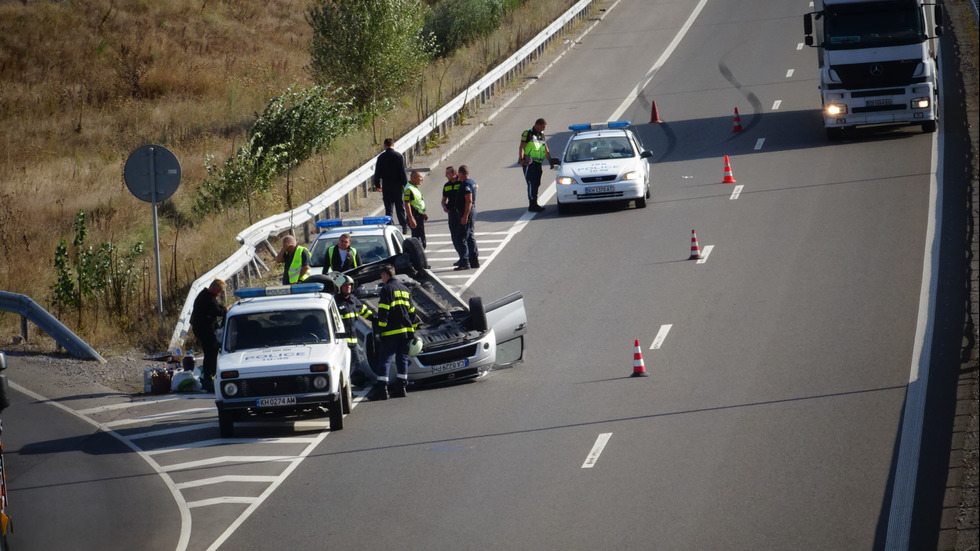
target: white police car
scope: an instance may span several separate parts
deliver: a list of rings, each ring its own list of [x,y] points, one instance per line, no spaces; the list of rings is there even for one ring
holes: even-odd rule
[[[558,160],[561,166],[556,178],[557,204],[560,213],[567,213],[570,205],[612,201],[633,201],[637,208],[644,208],[650,195],[650,173],[648,159],[653,153],[645,149],[630,128],[630,121],[611,121],[607,123],[576,124],[569,127],[574,133],[565,148],[562,157]]]
[[[326,273],[331,270],[326,266],[328,249],[337,244],[340,236],[347,232],[351,237],[351,247],[357,250],[362,264],[372,263],[401,253],[404,249],[405,237],[397,226],[391,224],[391,216],[377,216],[355,219],[330,219],[317,221],[315,226],[321,230],[310,246],[311,264],[309,275]]]
[[[226,438],[234,435],[234,422],[248,418],[329,416],[330,430],[342,430],[345,414],[350,412],[352,400],[350,377],[351,356],[342,322],[332,293],[323,291],[323,283],[303,283],[294,285],[239,289],[234,292],[239,299],[227,312],[215,383],[216,402],[221,436]]]

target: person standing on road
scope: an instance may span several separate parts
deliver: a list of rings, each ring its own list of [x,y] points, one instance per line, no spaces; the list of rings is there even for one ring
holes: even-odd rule
[[[455,211],[455,195],[459,185],[459,181],[457,173],[453,166],[447,166],[445,173],[447,180],[444,185],[441,202],[443,210],[448,214],[448,224],[451,240],[459,258],[454,264],[454,266],[459,266],[463,257],[465,252],[462,247],[462,243],[460,239],[461,229],[459,222],[461,218],[462,212]]]
[[[411,236],[419,240],[424,249],[426,246],[426,241],[424,224],[428,218],[425,212],[425,204],[422,192],[420,186],[424,178],[419,170],[413,170],[410,175],[409,182],[405,185],[403,198],[408,226],[413,230]]]
[[[327,252],[327,264],[330,271],[344,271],[355,268],[361,264],[361,259],[356,249],[351,246],[351,236],[347,233],[343,233],[338,239],[338,243],[330,247]]]
[[[542,165],[546,159],[549,163],[550,168],[555,168],[543,133],[547,124],[544,118],[540,118],[535,121],[534,126],[522,133],[519,154],[519,163],[522,167],[527,189],[527,193],[529,205],[528,211],[535,212],[543,212],[544,208],[538,204],[538,193],[543,171]]]
[[[476,212],[476,194],[477,184],[469,177],[468,166],[460,165],[457,172],[459,181],[454,196],[454,211],[459,213],[459,228],[460,258],[454,270],[459,271],[479,267],[478,251],[474,227]]]
[[[309,251],[304,247],[298,246],[295,237],[288,235],[283,238],[282,247],[275,259],[275,263],[284,263],[284,268],[282,282],[283,285],[295,284],[306,279],[310,268],[311,257]]]
[[[375,191],[381,190],[386,216],[391,217],[393,209],[403,233],[407,233],[407,223],[403,200],[404,187],[407,181],[406,174],[407,169],[403,155],[393,148],[393,141],[390,137],[383,141],[384,150],[377,158],[375,172],[373,176],[373,187]]]
[[[364,379],[370,382],[374,382],[378,378],[372,371],[369,363],[364,353],[358,345],[358,338],[355,332],[355,318],[360,316],[368,320],[373,319],[374,315],[353,293],[354,280],[349,276],[345,275],[336,299],[336,303],[347,334],[346,340],[351,351],[352,365],[352,380],[355,372]]]
[[[217,358],[220,351],[220,344],[217,339],[216,332],[227,311],[230,306],[224,306],[218,301],[218,297],[224,292],[226,285],[224,281],[216,278],[208,287],[200,292],[195,299],[190,320],[191,328],[195,337],[199,342],[204,353],[201,375],[202,388],[209,393],[214,391],[214,376],[216,372]]]
[[[398,383],[391,386],[391,395],[403,397],[407,395],[407,389],[409,358],[409,347],[417,325],[417,317],[408,288],[396,279],[394,267],[390,265],[382,265],[381,270],[382,285],[379,295],[377,320],[376,324],[379,335],[379,359],[381,372],[378,376],[378,383],[373,392],[375,400],[386,400],[389,395],[389,377],[392,361],[396,364]]]

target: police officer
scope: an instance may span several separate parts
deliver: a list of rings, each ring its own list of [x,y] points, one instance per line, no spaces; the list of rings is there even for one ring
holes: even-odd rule
[[[282,285],[294,284],[305,280],[308,276],[311,258],[309,251],[304,247],[298,246],[295,238],[291,235],[287,235],[283,240],[281,249],[276,257],[275,262],[284,264],[284,268],[282,280]]]
[[[543,212],[544,208],[538,204],[537,199],[543,170],[542,165],[547,158],[550,167],[555,168],[543,133],[547,124],[544,118],[540,118],[535,121],[534,126],[522,133],[519,154],[519,163],[522,167],[527,187],[527,193],[529,204],[528,211],[535,212]]]
[[[413,170],[410,175],[409,182],[405,185],[403,198],[408,226],[412,229],[412,236],[420,241],[423,248],[426,246],[426,241],[424,223],[428,218],[425,212],[425,203],[421,189],[419,187],[423,180],[422,174],[417,170]]]
[[[459,267],[465,254],[460,237],[461,231],[460,219],[462,213],[456,211],[455,196],[459,186],[458,174],[453,166],[448,166],[445,171],[447,180],[444,184],[441,202],[443,210],[448,214],[448,225],[451,239],[453,246],[460,258],[453,265]]]
[[[327,263],[330,271],[346,271],[355,268],[361,264],[361,260],[357,251],[351,244],[351,236],[347,233],[343,233],[338,239],[338,243],[328,248],[327,255]]]
[[[476,198],[477,184],[469,177],[468,166],[460,165],[457,170],[458,183],[451,199],[452,207],[450,216],[457,216],[459,220],[459,226],[457,238],[459,244],[456,248],[460,255],[460,259],[453,270],[459,271],[479,267],[479,254],[475,234]]]
[[[382,374],[379,375],[372,399],[385,401],[389,395],[389,378],[392,361],[396,364],[398,382],[390,387],[390,395],[403,397],[407,395],[407,387],[409,359],[409,345],[414,336],[417,320],[415,309],[412,303],[409,289],[395,278],[394,266],[384,264],[381,268],[382,286],[379,295],[376,329],[379,333],[380,348],[379,352]]]
[[[370,382],[374,381],[377,377],[372,371],[369,363],[364,353],[358,345],[358,339],[354,330],[355,318],[360,316],[368,320],[374,319],[374,314],[352,293],[354,281],[350,276],[344,275],[336,300],[337,306],[347,334],[347,342],[351,352],[353,364],[355,368],[352,372],[356,371],[362,377]]]

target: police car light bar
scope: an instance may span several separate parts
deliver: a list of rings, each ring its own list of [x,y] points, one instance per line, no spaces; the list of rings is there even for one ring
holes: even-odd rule
[[[277,296],[293,294],[314,293],[324,290],[324,283],[300,283],[298,284],[262,287],[244,288],[235,290],[233,294],[239,298],[250,298],[266,296]]]
[[[372,225],[385,225],[391,223],[392,218],[389,216],[377,216],[373,217],[365,217],[361,219],[331,219],[319,220],[314,225],[319,228],[329,228],[345,226]]]
[[[568,129],[574,131],[597,130],[606,129],[626,128],[630,126],[632,122],[623,120],[625,121],[611,121],[603,123],[586,123],[570,125]]]

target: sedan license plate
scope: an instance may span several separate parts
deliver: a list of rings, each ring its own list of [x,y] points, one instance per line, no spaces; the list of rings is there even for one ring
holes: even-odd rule
[[[439,373],[451,371],[464,367],[468,366],[468,360],[466,359],[461,360],[433,366],[431,371],[434,373]]]
[[[279,397],[262,398],[257,400],[257,407],[266,407],[287,406],[296,405],[297,401],[295,396],[283,396]]]
[[[892,99],[888,99],[881,99],[867,100],[866,105],[869,107],[877,106],[892,105]]]
[[[613,186],[609,185],[604,186],[596,186],[586,187],[584,190],[586,194],[592,194],[609,193],[614,190]]]

